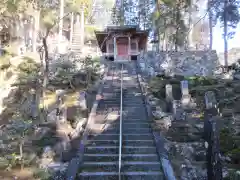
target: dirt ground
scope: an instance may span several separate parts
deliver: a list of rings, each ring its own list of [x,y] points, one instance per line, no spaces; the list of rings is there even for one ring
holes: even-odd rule
[[[34,170],[30,168],[26,168],[22,170],[18,169],[13,170],[10,172],[1,170],[0,173],[0,179],[3,180],[36,180],[33,176],[33,172]]]

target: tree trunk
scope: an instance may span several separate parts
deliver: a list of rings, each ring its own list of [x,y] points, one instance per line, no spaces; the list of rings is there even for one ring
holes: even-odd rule
[[[47,87],[48,82],[49,66],[49,61],[48,52],[47,39],[45,36],[42,41],[43,41],[44,53],[44,59],[45,63],[44,72],[43,89],[45,90]]]
[[[157,45],[156,49],[157,47],[157,52],[161,51],[160,50],[160,46],[161,48],[160,43],[161,45],[161,39],[160,41],[161,38],[159,30],[159,28],[157,28],[157,37],[158,43],[157,41]]]
[[[193,4],[192,1],[189,7],[189,11],[188,16],[189,14],[189,19],[188,23],[189,29],[188,37],[187,48],[188,50],[188,48],[193,46],[193,39],[192,41],[193,37],[192,39],[193,33],[193,28],[192,13],[193,15],[192,11],[193,7]]]
[[[209,14],[208,12],[209,18],[209,49],[212,50],[213,38],[213,32],[212,17],[212,10],[211,6],[212,2],[211,0],[208,0],[208,8]]]
[[[120,17],[120,26],[123,26],[124,24],[124,2],[125,1],[121,0],[121,4]]]
[[[22,171],[24,167],[24,163],[23,152],[23,146],[24,142],[21,138],[19,146],[20,156],[21,165],[21,169]],[[24,136],[23,137],[24,139]]]
[[[47,108],[44,102],[44,98],[46,97],[46,92],[49,79],[48,80],[49,70],[49,62],[48,51],[47,40],[47,36],[46,36],[44,37],[43,37],[42,41],[44,49],[44,60],[45,64],[44,65],[43,78],[42,95],[43,111],[42,113],[43,117],[42,117],[44,121],[47,121],[47,111],[46,107]]]
[[[32,44],[33,52],[36,52],[38,34],[39,30],[39,26],[40,12],[39,10],[35,10],[34,15],[34,24],[33,33],[33,37]]]
[[[83,49],[84,43],[84,9],[82,9],[81,12],[81,35],[82,33],[81,40],[81,45]]]
[[[224,63],[225,69],[227,68],[228,64],[228,42],[227,38],[228,30],[227,23],[227,19],[226,15],[227,17],[227,13],[228,12],[224,11]],[[228,4],[228,0],[225,0],[224,3],[224,8],[225,10]]]
[[[177,6],[177,10],[176,13],[177,11],[176,16],[176,25],[175,40],[175,51],[179,51],[178,50],[179,41],[178,43],[179,30],[179,23],[178,25],[179,21],[179,17],[180,19],[179,14],[179,9]]]
[[[70,36],[70,45],[72,45],[73,38],[73,34],[74,22],[74,14],[72,11],[71,16],[71,23]]]

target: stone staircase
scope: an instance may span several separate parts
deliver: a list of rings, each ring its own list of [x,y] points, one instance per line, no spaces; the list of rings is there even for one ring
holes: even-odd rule
[[[80,52],[82,48],[81,47],[81,35],[82,37],[81,32],[81,27],[79,22],[76,22],[73,27],[73,37],[72,35],[73,40],[72,38],[71,50],[76,52]]]
[[[147,119],[147,115],[141,92],[137,78],[135,69],[125,64],[123,78],[123,107],[122,130],[122,153],[121,160],[122,164],[121,169],[121,175],[123,179],[128,179],[137,180],[141,179],[162,180],[164,179],[162,168],[152,132],[151,124]],[[120,122],[119,118],[120,104],[120,67],[117,67],[109,73],[103,89],[104,100],[101,101],[97,110],[97,115],[94,124],[91,125],[91,135],[88,139],[88,142],[86,146],[83,161],[83,165],[78,176],[78,179],[89,179],[93,180],[95,179],[102,180],[119,179],[118,175],[119,167],[119,142]]]

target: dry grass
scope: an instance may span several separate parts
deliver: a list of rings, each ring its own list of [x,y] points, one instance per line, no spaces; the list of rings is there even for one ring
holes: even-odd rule
[[[66,94],[66,98],[65,103],[64,103],[66,107],[71,107],[76,105],[77,103],[78,97],[80,90],[76,90],[75,92],[67,92]],[[41,108],[43,105],[44,104],[47,108],[50,107],[56,103],[56,96],[55,92],[47,92],[45,97],[44,98],[44,103],[41,103],[40,106]]]
[[[56,93],[54,92],[47,92],[44,98],[43,97],[43,102],[40,102],[39,107],[40,108],[44,107],[43,106],[44,104],[46,108],[48,108],[52,106],[56,103]]]
[[[3,180],[15,180],[13,179],[22,180],[37,180],[33,177],[34,169],[28,168],[24,168],[23,170],[17,169],[15,169],[9,172],[7,171],[0,171],[0,179]]]
[[[66,96],[65,106],[67,107],[71,107],[76,105],[77,104],[78,94],[80,93],[76,92],[72,92],[74,93],[67,93]]]

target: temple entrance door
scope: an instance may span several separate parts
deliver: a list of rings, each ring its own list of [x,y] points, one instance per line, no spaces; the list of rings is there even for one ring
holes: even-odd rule
[[[117,43],[117,54],[118,58],[116,59],[126,60],[128,57],[128,45],[125,41],[121,41]]]

